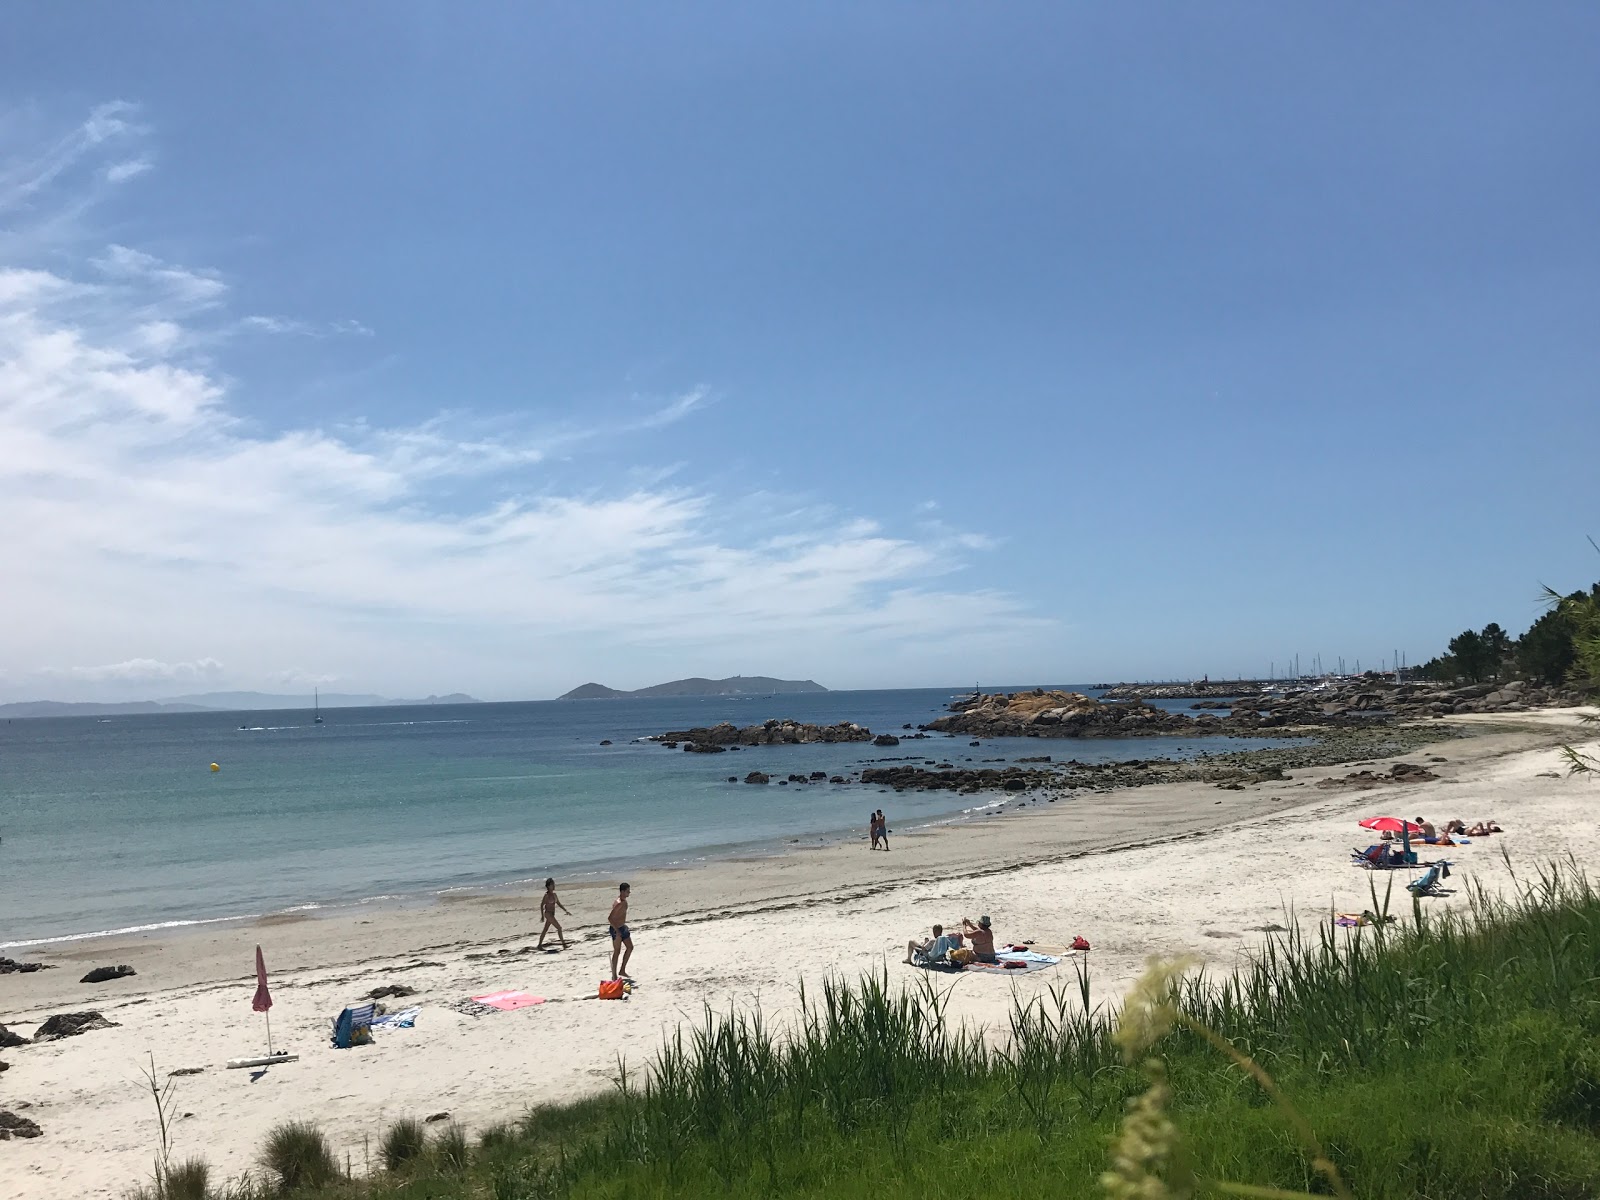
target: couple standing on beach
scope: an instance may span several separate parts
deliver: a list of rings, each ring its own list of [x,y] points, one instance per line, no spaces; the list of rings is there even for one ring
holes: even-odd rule
[[[889,851],[887,821],[884,812],[880,809],[874,811],[869,818],[869,830],[871,837],[871,844],[869,848],[875,850],[881,847],[885,852]]]
[[[608,932],[612,943],[611,966],[611,979],[627,978],[626,971],[633,948],[631,933],[627,921],[630,885],[624,882],[619,885],[619,894],[613,902],[608,918]],[[556,895],[554,878],[546,878],[545,891],[541,900],[541,916],[544,922],[536,949],[544,949],[547,932],[553,927],[564,950],[569,946],[556,916],[556,908],[566,915],[572,916]]]

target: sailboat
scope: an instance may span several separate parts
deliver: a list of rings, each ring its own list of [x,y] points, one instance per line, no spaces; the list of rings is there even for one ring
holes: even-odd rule
[[[319,689],[314,688],[314,723],[319,724],[323,723],[323,719],[320,715],[320,700]]]

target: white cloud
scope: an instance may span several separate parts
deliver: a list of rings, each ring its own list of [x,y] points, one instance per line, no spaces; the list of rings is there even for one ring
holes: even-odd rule
[[[152,169],[153,165],[150,160],[143,158],[121,161],[111,165],[105,171],[105,178],[107,182],[115,184],[124,182],[143,174]]]
[[[228,283],[214,270],[174,265],[124,243],[79,253],[79,271],[45,270],[33,263],[0,264],[0,521],[8,531],[8,581],[0,607],[0,660],[87,686],[224,677],[214,651],[226,657],[233,685],[344,680],[363,689],[405,692],[474,688],[501,695],[536,694],[621,664],[663,663],[662,670],[813,670],[813,663],[858,663],[872,648],[898,642],[937,658],[1039,628],[1000,591],[953,589],[942,583],[983,540],[950,530],[917,538],[891,535],[873,520],[811,509],[752,528],[748,497],[723,497],[641,472],[634,487],[561,494],[540,471],[551,451],[605,446],[691,417],[711,401],[707,388],[631,405],[642,415],[527,434],[460,413],[413,425],[263,430],[230,405],[226,375],[193,351],[231,329],[300,333],[294,318],[227,316]],[[130,110],[111,106],[79,129],[76,153],[125,133]],[[107,662],[52,672],[45,662]]]

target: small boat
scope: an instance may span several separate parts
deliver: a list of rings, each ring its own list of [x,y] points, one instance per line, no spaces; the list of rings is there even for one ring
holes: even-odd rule
[[[320,698],[319,689],[314,689],[314,724],[323,724],[323,719],[320,715]]]

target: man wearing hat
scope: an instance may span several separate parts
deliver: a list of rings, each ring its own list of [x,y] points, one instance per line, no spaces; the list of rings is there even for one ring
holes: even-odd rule
[[[963,932],[976,956],[977,961],[991,963],[997,962],[994,938],[991,928],[991,921],[989,915],[981,915],[976,926],[967,917],[962,920]]]

